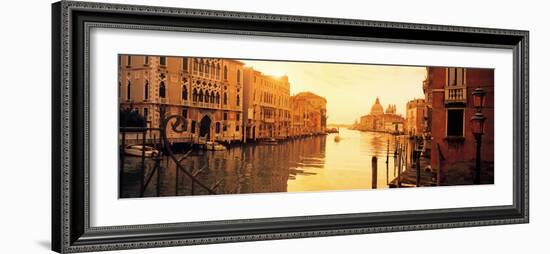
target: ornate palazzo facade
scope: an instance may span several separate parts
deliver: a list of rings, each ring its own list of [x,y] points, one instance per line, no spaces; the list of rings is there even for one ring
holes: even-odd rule
[[[284,139],[290,137],[290,85],[287,76],[277,77],[269,76],[251,68],[245,68],[245,89],[244,93],[245,107],[243,124],[245,125],[245,136],[247,140],[269,139],[271,138]]]
[[[209,140],[224,141],[228,142],[242,140],[242,125],[241,121],[243,108],[243,63],[238,61],[225,59],[179,57],[119,55],[119,100],[121,109],[132,108],[136,110],[146,119],[148,127],[160,127],[163,115],[179,114],[188,120],[184,124],[185,133],[168,132],[169,139],[173,142],[196,142]]]

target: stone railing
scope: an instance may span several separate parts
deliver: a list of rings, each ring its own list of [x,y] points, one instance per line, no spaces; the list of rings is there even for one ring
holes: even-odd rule
[[[467,96],[466,87],[462,86],[458,86],[454,87],[445,87],[445,103],[466,103],[467,101]]]

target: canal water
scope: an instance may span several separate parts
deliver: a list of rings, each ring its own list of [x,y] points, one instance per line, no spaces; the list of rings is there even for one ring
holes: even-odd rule
[[[188,172],[198,173],[197,178],[207,186],[214,186],[217,182],[216,192],[225,194],[242,193],[293,192],[372,189],[372,170],[371,161],[374,155],[378,160],[377,189],[388,188],[388,182],[394,179],[397,174],[393,153],[396,143],[395,136],[386,133],[366,132],[344,129],[340,129],[340,142],[335,141],[336,133],[325,136],[316,136],[281,142],[276,145],[265,145],[257,144],[234,147],[226,151],[196,151],[180,162]],[[203,195],[209,193],[196,184],[192,184],[190,179],[181,172],[176,172],[176,164],[166,156],[156,165],[160,165],[159,174],[151,173],[155,167],[155,161],[147,159],[146,162],[144,182],[149,181],[144,192],[144,197],[163,196]],[[125,164],[121,179],[120,197],[125,198],[140,197],[141,157],[125,157]],[[386,159],[389,147],[389,156],[386,168]],[[175,155],[180,159],[184,155]]]

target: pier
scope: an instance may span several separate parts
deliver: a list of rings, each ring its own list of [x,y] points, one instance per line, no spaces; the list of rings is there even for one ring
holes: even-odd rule
[[[389,185],[390,188],[409,187],[418,187],[437,186],[437,173],[431,171],[426,169],[430,162],[425,158],[420,158],[420,171],[419,169],[420,176],[419,181],[417,181],[417,171],[416,164],[412,164],[407,167],[401,174],[390,182]]]
[[[388,185],[390,188],[411,187],[416,187],[437,186],[438,184],[437,180],[438,176],[430,167],[430,157],[426,154],[424,140],[418,136],[399,136],[397,139],[398,144],[395,149],[394,154],[394,159],[398,161],[398,174],[394,179],[390,181]]]

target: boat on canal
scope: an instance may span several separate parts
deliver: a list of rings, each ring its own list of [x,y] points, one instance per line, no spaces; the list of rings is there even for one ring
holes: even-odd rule
[[[278,143],[278,141],[274,138],[271,138],[263,140],[259,143],[266,145],[277,145]]]
[[[227,150],[227,148],[221,144],[216,142],[209,141],[204,144],[204,146],[205,150],[216,151],[222,151]]]
[[[339,133],[339,128],[330,128],[326,130],[327,135],[328,134],[335,133]]]
[[[143,155],[146,157],[152,157],[157,156],[159,155],[159,151],[150,146],[136,145],[129,145],[125,147],[124,152],[126,155],[135,156],[141,157]]]

